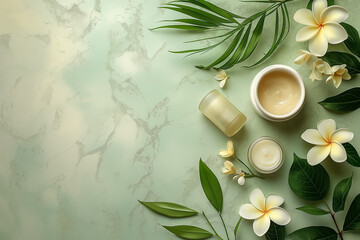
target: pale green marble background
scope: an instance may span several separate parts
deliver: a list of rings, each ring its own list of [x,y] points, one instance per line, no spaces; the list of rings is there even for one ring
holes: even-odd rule
[[[233,138],[238,156],[246,161],[246,151],[251,141],[260,136],[268,135],[278,139],[285,148],[286,160],[282,170],[264,180],[250,179],[243,188],[220,172],[223,162],[217,155],[217,151],[225,146],[228,139],[197,110],[197,105],[204,94],[218,86],[211,73],[195,69],[193,65],[206,62],[217,53],[184,59],[181,55],[171,54],[167,51],[187,48],[182,42],[198,36],[194,34],[182,34],[175,31],[148,31],[152,27],[157,26],[159,20],[176,15],[158,8],[162,1],[120,0],[1,0],[0,5],[0,218],[0,239],[177,239],[156,223],[169,224],[191,223],[209,229],[204,220],[200,217],[172,221],[154,214],[138,204],[137,200],[178,202],[198,210],[205,210],[223,235],[219,219],[202,192],[198,175],[198,163],[200,156],[211,167],[218,177],[225,193],[224,218],[231,232],[237,220],[239,206],[248,201],[248,193],[257,186],[267,193],[274,192],[286,198],[285,208],[290,212],[293,221],[286,227],[289,232],[304,226],[319,225],[334,226],[329,216],[312,217],[294,209],[307,203],[294,196],[287,184],[287,178],[294,151],[303,158],[311,146],[300,140],[300,135],[306,128],[314,128],[319,120],[333,117],[340,127],[348,127],[356,133],[352,143],[360,150],[359,110],[345,115],[333,114],[324,109],[315,102],[360,84],[358,76],[336,89],[332,85],[308,80],[310,70],[293,64],[297,49],[308,45],[295,42],[295,34],[301,26],[293,22],[291,32],[282,46],[265,64],[250,70],[238,66],[227,72],[232,78],[221,92],[246,114],[249,120],[244,129]],[[274,63],[287,64],[300,71],[307,89],[305,108],[295,119],[284,123],[274,123],[261,119],[252,108],[249,95],[250,81],[261,68]],[[332,177],[332,185],[354,172],[354,183],[348,198],[347,209],[350,201],[360,192],[360,170],[349,166],[326,161],[324,165]],[[264,5],[244,4],[239,1],[222,1],[215,1],[221,6],[241,14],[248,14]],[[343,0],[339,3],[350,11],[348,22],[360,29],[359,3],[354,0]],[[249,222],[244,221],[240,227],[239,239],[256,239]],[[305,5],[306,1],[297,0],[289,4],[290,15]],[[359,239],[359,233],[345,233],[345,240]],[[265,34],[271,37],[271,20],[266,25]],[[337,216],[342,225],[345,211]],[[331,192],[327,198],[331,203]],[[262,54],[261,48],[257,56]]]

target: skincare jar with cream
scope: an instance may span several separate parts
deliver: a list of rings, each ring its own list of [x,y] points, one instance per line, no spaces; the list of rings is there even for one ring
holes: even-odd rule
[[[269,174],[274,172],[281,168],[284,162],[283,151],[280,145],[277,141],[272,138],[268,137],[261,137],[252,142],[248,150],[248,159],[250,163],[258,173]]]
[[[199,105],[199,110],[211,121],[226,135],[230,137],[236,134],[244,125],[247,119],[245,115],[241,112],[227,99],[218,91],[214,89],[204,96]]]
[[[271,65],[260,71],[253,79],[250,92],[252,103],[260,116],[268,120],[277,122],[289,120],[298,114],[302,108],[305,98],[305,88],[301,77],[295,69],[285,65]]]

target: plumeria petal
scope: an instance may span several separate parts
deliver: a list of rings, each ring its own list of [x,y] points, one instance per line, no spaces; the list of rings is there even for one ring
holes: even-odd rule
[[[269,194],[266,199],[266,203],[265,206],[267,211],[272,208],[281,206],[283,204],[284,200],[282,197],[274,194]]]
[[[314,18],[312,11],[308,9],[299,9],[294,15],[294,20],[299,23],[305,25],[313,26],[317,26],[317,24]]]
[[[331,144],[324,146],[315,146],[309,150],[308,154],[307,155],[307,160],[309,164],[313,166],[318,164],[322,162],[329,154],[331,149]]]
[[[260,210],[265,210],[265,197],[263,193],[260,189],[256,188],[251,192],[249,197],[251,204],[255,207]]]
[[[317,23],[320,24],[321,22],[321,14],[327,6],[327,0],[314,0],[312,6],[312,11],[314,15],[314,17]]]
[[[291,218],[288,212],[285,210],[281,208],[277,207],[278,208],[273,208],[269,210],[268,211],[268,215],[273,222],[279,225],[281,225],[283,226],[287,224],[291,221]]]
[[[342,42],[348,38],[348,35],[346,31],[340,24],[333,22],[329,22],[323,25],[323,30],[329,43],[332,44],[337,44]]]
[[[332,119],[325,119],[327,120],[323,120],[318,123],[317,127],[319,131],[319,132],[324,139],[329,142],[330,140],[331,135],[336,129],[336,124],[334,120]]]
[[[251,204],[249,203],[248,203],[241,206],[239,212],[240,216],[244,218],[245,219],[251,220],[256,219],[264,215],[264,213],[260,211]]]
[[[220,81],[219,85],[221,89],[222,88],[225,86],[225,85],[228,78],[227,76],[224,80]]]
[[[301,28],[297,33],[296,37],[296,41],[301,42],[307,41],[315,37],[319,31],[319,28],[317,27],[311,26],[308,26]]]
[[[324,10],[321,14],[321,21],[326,23],[327,22],[334,22],[338,23],[343,22],[348,18],[348,12],[343,8],[339,6],[335,5],[336,6],[330,6],[325,9]]]
[[[263,215],[263,216],[259,218],[254,220],[253,227],[253,229],[256,235],[260,237],[264,235],[269,229],[270,225],[270,219],[268,215],[266,214]]]
[[[347,156],[346,151],[342,144],[335,141],[334,140],[331,144],[331,147],[330,156],[334,161],[339,163],[343,162],[347,160]]]
[[[347,70],[343,75],[343,77],[342,75],[343,80],[350,80],[351,78],[351,76],[348,72]]]
[[[313,129],[309,129],[305,131],[301,136],[302,139],[307,142],[316,145],[326,145],[328,144],[321,135],[318,130]]]
[[[321,29],[318,28],[318,30],[315,36],[312,37],[309,42],[309,48],[310,52],[317,56],[324,56],[328,48],[328,41],[324,33]]]
[[[333,132],[331,136],[331,140],[334,141],[341,143],[345,143],[351,141],[353,139],[354,135],[354,133],[347,129],[341,128],[343,129],[339,129]]]
[[[244,176],[240,176],[238,179],[238,184],[240,185],[244,185],[245,181],[245,177]]]
[[[230,139],[227,143],[227,149],[229,153],[233,155],[234,153],[234,148],[233,143]]]
[[[218,71],[214,76],[215,79],[219,81],[220,81],[224,80],[227,76],[226,72],[222,69]]]
[[[222,157],[225,158],[232,156],[233,155],[226,150],[220,150],[218,154]]]
[[[297,57],[294,61],[295,64],[301,65],[305,63],[308,59],[308,56],[305,54],[301,54],[301,55]]]

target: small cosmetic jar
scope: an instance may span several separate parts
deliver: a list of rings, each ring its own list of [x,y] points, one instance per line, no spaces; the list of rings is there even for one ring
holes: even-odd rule
[[[260,71],[253,79],[250,92],[252,103],[258,114],[265,119],[277,122],[286,121],[294,117],[299,113],[303,106],[305,98],[305,89],[303,81],[301,77],[297,71],[290,67],[285,65],[278,65],[269,66]]]
[[[273,173],[280,169],[283,164],[284,160],[284,156],[282,148],[277,141],[270,137],[260,137],[252,142],[248,150],[248,159],[253,168],[258,172],[264,174],[268,174]]]
[[[212,122],[226,135],[230,137],[236,134],[244,125],[247,119],[245,115],[241,112],[227,99],[218,91],[214,89],[204,96],[199,105],[199,110]]]

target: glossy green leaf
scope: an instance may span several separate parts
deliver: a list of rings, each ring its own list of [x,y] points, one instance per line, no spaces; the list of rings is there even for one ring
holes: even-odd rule
[[[360,87],[356,87],[351,89],[350,89],[339,94],[335,96],[329,97],[322,101],[318,103],[327,109],[336,112],[342,112],[344,113],[353,111],[359,108],[360,108]]]
[[[286,240],[337,240],[337,232],[333,229],[328,227],[320,226],[311,226],[313,227],[308,227],[297,230],[287,236],[286,235]]]
[[[341,23],[342,26],[344,27],[348,34],[348,37],[344,42],[348,49],[353,53],[359,57],[360,57],[360,39],[358,31],[352,26],[349,24],[345,23]]]
[[[306,159],[301,159],[294,153],[294,160],[289,172],[288,182],[292,191],[299,197],[306,200],[311,201],[317,201],[323,199],[327,194],[329,190],[330,184],[330,180],[329,176],[327,172],[320,164],[313,166],[309,165]]]
[[[351,204],[346,216],[345,221],[343,227],[343,231],[356,230],[360,230],[360,194],[358,194],[355,198]]]
[[[351,165],[355,167],[360,167],[360,157],[357,152],[355,148],[349,143],[344,143],[343,145],[346,151],[347,155],[347,162]]]
[[[358,59],[354,56],[348,53],[343,52],[331,51],[333,52],[328,52],[321,58],[325,61],[328,62],[331,66],[335,65],[339,65],[346,64],[346,68],[348,69],[349,74],[355,74],[360,73],[360,63]]]
[[[271,221],[270,227],[268,231],[267,231],[265,235],[266,239],[267,240],[284,240],[286,235],[285,232],[285,226],[282,226],[278,225]]]
[[[344,179],[337,184],[334,190],[332,207],[335,213],[336,212],[344,210],[346,199],[350,190],[352,183],[352,175],[351,177]]]
[[[215,175],[205,163],[200,159],[199,166],[200,179],[203,190],[206,196],[210,202],[219,213],[221,213],[223,205],[223,199],[222,190],[218,180]]]
[[[312,206],[301,206],[303,207],[299,207],[295,209],[302,211],[311,215],[325,215],[330,213],[329,211],[323,210],[323,209]]]
[[[240,217],[234,229],[234,235],[236,240],[236,238],[238,230],[239,227],[242,220],[242,217]]]
[[[312,4],[314,0],[310,0],[307,5],[307,9],[313,10],[312,9]],[[327,0],[328,4],[328,6],[334,5],[334,3],[335,5],[334,0]]]
[[[180,218],[193,216],[198,214],[198,212],[182,205],[176,204],[177,203],[163,202],[149,202],[139,201],[140,203],[149,209],[157,213],[168,217],[175,218]]]
[[[179,225],[175,226],[163,226],[163,227],[177,236],[184,239],[192,239],[194,240],[199,239],[204,239],[209,238],[213,236],[213,234],[208,231],[201,228],[195,226],[185,225]]]

